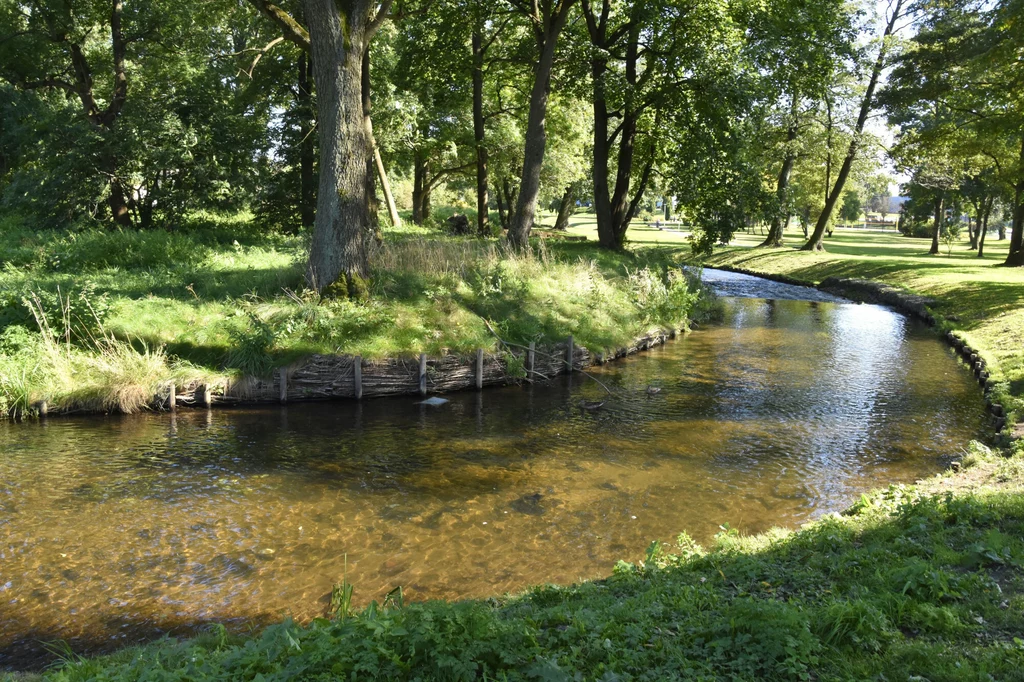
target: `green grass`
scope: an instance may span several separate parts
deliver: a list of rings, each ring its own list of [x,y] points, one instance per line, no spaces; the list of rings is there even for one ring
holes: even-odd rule
[[[1024,502],[1020,485],[1024,466],[1021,456],[1006,459],[973,445],[961,473],[941,475],[916,487],[897,486],[868,495],[844,515],[831,515],[795,532],[777,531],[745,538],[725,528],[707,550],[682,536],[674,549],[652,545],[647,560],[635,565],[620,563],[608,579],[566,587],[539,587],[519,596],[476,601],[403,604],[399,600],[303,625],[285,621],[249,638],[236,638],[217,627],[195,640],[166,640],[95,659],[72,659],[45,677],[51,680],[451,680],[905,680],[955,681],[1024,679]]]
[[[595,351],[619,347],[653,328],[683,325],[695,301],[686,282],[671,275],[673,255],[653,246],[610,255],[589,244],[550,243],[525,254],[508,254],[494,240],[454,239],[431,229],[408,225],[385,232],[385,242],[374,250],[371,294],[365,302],[323,299],[303,288],[304,243],[301,237],[262,233],[246,215],[223,217],[208,216],[177,231],[36,231],[11,219],[0,223],[0,362],[0,412],[23,412],[38,400],[47,400],[53,410],[138,409],[162,384],[203,380],[222,386],[239,374],[268,375],[273,369],[312,354],[354,354],[369,359],[467,353],[497,345],[484,320],[489,320],[508,342],[549,344],[573,334],[577,343]],[[133,348],[146,362],[130,363]],[[111,393],[131,398],[110,400]]]

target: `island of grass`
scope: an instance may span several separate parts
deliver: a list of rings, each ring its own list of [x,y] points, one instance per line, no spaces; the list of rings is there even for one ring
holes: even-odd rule
[[[31,414],[34,406],[45,400],[51,413],[81,411],[135,412],[148,406],[167,383],[224,386],[243,376],[268,377],[276,369],[315,354],[361,356],[367,360],[472,354],[479,348],[496,353],[500,338],[513,344],[554,344],[573,334],[576,344],[596,352],[623,347],[653,329],[680,328],[698,311],[697,284],[686,279],[674,259],[679,248],[644,247],[616,253],[558,239],[538,240],[528,252],[510,252],[497,241],[450,237],[429,228],[388,229],[375,249],[369,290],[361,299],[324,297],[304,287],[302,275],[306,246],[302,237],[265,232],[246,215],[227,217],[202,216],[174,231],[94,230],[34,231],[12,220],[0,225],[0,411],[9,415]]]

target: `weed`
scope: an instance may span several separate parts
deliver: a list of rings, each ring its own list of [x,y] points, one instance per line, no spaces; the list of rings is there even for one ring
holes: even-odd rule
[[[226,357],[225,362],[228,367],[236,369],[245,375],[259,377],[268,376],[273,368],[274,362],[270,352],[275,343],[277,335],[273,327],[251,311],[246,311],[247,325],[243,328],[231,331],[232,347]]]

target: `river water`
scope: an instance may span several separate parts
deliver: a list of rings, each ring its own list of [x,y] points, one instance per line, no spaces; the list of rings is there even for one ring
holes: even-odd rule
[[[984,438],[986,418],[981,394],[971,376],[927,328],[883,307],[851,304],[814,291],[709,270],[704,277],[722,294],[720,318],[661,348],[591,370],[615,395],[581,374],[542,384],[451,395],[443,407],[420,406],[411,398],[97,418],[53,419],[44,423],[0,424],[0,668],[38,664],[42,642],[64,638],[76,651],[91,652],[168,633],[187,634],[206,621],[224,622],[240,630],[288,615],[303,619],[324,614],[332,584],[347,575],[361,604],[401,584],[407,599],[484,597],[547,582],[564,583],[607,575],[617,559],[637,560],[652,539],[672,540],[681,530],[706,543],[723,523],[750,533],[776,526],[792,527],[852,503],[863,491],[892,482],[909,482],[941,470],[971,438]],[[606,402],[597,411],[583,408],[580,401]]]

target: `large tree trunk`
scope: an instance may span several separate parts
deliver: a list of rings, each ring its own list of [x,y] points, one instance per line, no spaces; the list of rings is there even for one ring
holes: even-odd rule
[[[568,229],[568,222],[573,212],[573,207],[575,200],[575,185],[568,185],[565,189],[559,203],[554,229],[562,231]]]
[[[420,150],[415,150],[414,155],[414,177],[412,203],[413,222],[421,226],[428,217],[429,176],[429,161]]]
[[[320,160],[316,218],[306,274],[307,283],[318,292],[344,277],[346,294],[356,295],[363,290],[368,271],[367,242],[371,235],[367,176],[371,165],[372,146],[370,132],[367,128],[362,96],[363,56],[366,45],[368,12],[365,0],[352,0],[342,3],[331,0],[305,0],[305,15],[308,21],[316,87],[320,136]]]
[[[798,125],[795,118],[797,99],[794,95],[793,102],[793,113],[794,117],[787,132],[787,151],[777,182],[777,197],[779,204],[771,223],[767,238],[759,245],[765,247],[778,247],[783,245],[784,232],[789,213],[788,200],[789,183],[796,158],[796,153],[792,146],[798,135]]]
[[[301,225],[305,228],[312,227],[315,219],[316,179],[314,167],[315,163],[315,139],[313,134],[312,79],[312,68],[307,54],[304,50],[300,55],[298,65],[298,82],[297,95],[300,141],[299,153],[300,161],[300,207]]]
[[[113,221],[117,224],[124,227],[132,227],[133,223],[129,206],[118,175],[118,163],[116,157],[112,156],[108,159],[107,172],[109,179],[109,194],[107,200]],[[113,131],[108,131],[109,136],[113,136]]]
[[[373,236],[379,243],[382,239],[379,224],[379,214],[380,204],[376,189],[376,182],[383,167],[377,165],[378,155],[373,131],[371,115],[372,111],[370,57],[369,45],[367,44],[363,53],[361,68],[361,93],[366,139],[370,149],[366,162],[365,177],[367,204],[367,209],[369,217],[369,229]],[[386,185],[386,175],[383,181]]]
[[[929,252],[930,256],[939,254],[939,241],[941,230],[944,207],[944,193],[940,191],[935,202],[935,208],[934,221],[932,233],[932,242]]]
[[[1024,134],[1022,134],[1020,154],[1018,168],[1018,181],[1015,186],[1014,205],[1009,254],[1004,264],[1008,266],[1024,266]]]
[[[994,201],[994,197],[989,197],[987,201],[983,201],[983,214],[981,218],[981,222],[979,227],[978,248],[978,258],[983,258],[984,254],[984,248],[985,240],[988,229],[988,221]]]
[[[813,232],[801,250],[807,251],[824,250],[822,239],[851,171],[859,149],[861,136],[873,104],[875,90],[885,65],[889,47],[888,39],[892,34],[899,19],[904,0],[895,0],[891,15],[884,31],[878,55],[874,64],[866,91],[864,95],[854,133],[849,145],[847,154],[831,191],[827,196],[824,208],[819,216]]]
[[[485,145],[485,120],[483,112],[483,67],[484,49],[480,26],[475,26],[472,36],[473,70],[472,74],[473,96],[473,121],[476,158],[477,229],[479,236],[488,236],[490,232],[488,210],[489,199],[488,194],[488,152]]]
[[[528,244],[540,190],[540,178],[546,147],[546,113],[550,89],[550,84],[558,38],[569,16],[571,7],[577,0],[560,0],[555,8],[546,4],[547,10],[538,10],[547,16],[536,17],[540,51],[540,56],[535,68],[524,147],[523,170],[515,209],[508,232],[509,243],[516,248],[525,248]]]

